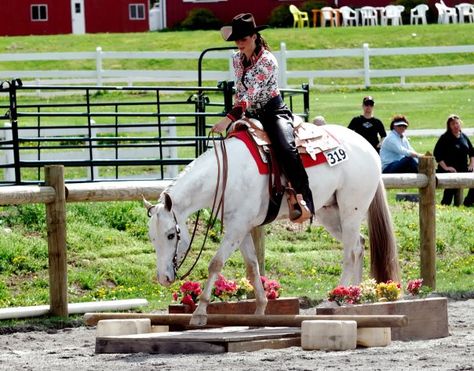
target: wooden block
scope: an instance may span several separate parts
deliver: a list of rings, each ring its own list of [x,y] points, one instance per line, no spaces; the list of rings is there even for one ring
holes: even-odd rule
[[[392,328],[391,333],[392,340],[398,340],[405,341],[429,339],[440,338],[449,336],[447,305],[447,298],[424,298],[426,299],[402,300],[391,302],[377,303],[327,308],[316,308],[316,315],[405,315],[408,319],[408,323],[405,327]]]
[[[391,328],[357,328],[357,345],[364,347],[380,347],[389,345],[391,342]]]
[[[357,323],[354,321],[303,321],[301,328],[301,345],[304,350],[346,350],[355,349],[357,345]]]
[[[151,319],[109,319],[107,320],[102,320],[98,322],[97,327],[96,333],[98,337],[105,336],[127,335],[132,334],[136,334],[147,333],[151,332]]]
[[[299,346],[301,342],[300,338],[301,328],[291,328],[287,327],[277,328],[266,328],[250,329],[246,327],[229,327],[225,328],[163,333],[155,333],[131,335],[96,337],[96,353],[136,353],[140,352],[147,353],[173,354],[242,352],[243,351],[254,351],[266,348],[277,349],[293,346]]]

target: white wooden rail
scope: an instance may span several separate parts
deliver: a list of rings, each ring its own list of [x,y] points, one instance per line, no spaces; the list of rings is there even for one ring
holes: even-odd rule
[[[190,60],[197,61],[201,52],[194,51],[186,52],[124,52],[104,51],[98,46],[95,52],[37,53],[0,53],[0,80],[7,80],[17,78],[24,80],[34,80],[38,83],[47,80],[47,84],[93,83],[99,86],[106,82],[124,82],[131,84],[138,82],[165,82],[198,81],[198,70],[130,70],[104,69],[104,61],[112,59],[117,60],[125,59]],[[280,67],[280,85],[284,88],[288,86],[288,79],[295,78],[301,78],[308,79],[310,86],[314,79],[323,78],[359,78],[367,88],[372,85],[371,79],[385,77],[399,77],[401,85],[405,84],[405,77],[420,76],[474,75],[474,64],[439,66],[416,68],[409,67],[390,69],[371,69],[370,57],[403,55],[474,53],[474,45],[419,47],[389,48],[370,48],[368,43],[363,44],[361,48],[348,49],[296,50],[286,50],[286,44],[282,42],[279,50],[274,52],[279,61]],[[89,60],[95,64],[95,69],[80,70],[1,70],[1,62],[41,61]],[[358,57],[362,59],[361,65],[351,69],[316,70],[302,71],[288,69],[288,60],[293,59],[339,58],[346,57],[351,58]],[[209,81],[232,80],[230,60],[231,51],[213,51],[206,54],[206,59],[219,59],[226,60],[227,69],[220,71],[202,71],[202,81]]]
[[[98,183],[64,184],[64,167],[59,165],[45,167],[46,186],[14,186],[0,187],[0,205],[12,205],[30,203],[44,203],[47,207],[47,228],[50,270],[50,302],[51,314],[61,316],[67,316],[67,279],[66,256],[66,202],[92,202],[140,200],[143,196],[150,200],[157,200],[164,189],[171,184],[171,181],[109,182]],[[435,164],[434,158],[430,156],[424,156],[420,161],[420,174],[383,174],[384,187],[391,189],[397,189],[418,188],[420,195],[419,210],[420,220],[420,271],[425,284],[435,289],[436,285],[435,256],[435,243],[436,237],[435,188],[474,188],[474,173],[440,174],[435,174],[434,170]],[[263,257],[263,253],[259,252],[258,256]]]

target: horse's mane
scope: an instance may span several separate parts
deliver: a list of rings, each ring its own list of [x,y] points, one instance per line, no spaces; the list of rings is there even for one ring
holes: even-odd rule
[[[161,202],[163,197],[164,192],[169,194],[172,189],[179,180],[188,174],[189,174],[196,164],[209,156],[209,155],[212,151],[208,149],[202,154],[197,158],[188,164],[178,175],[164,190],[161,194],[159,200],[160,203]]]

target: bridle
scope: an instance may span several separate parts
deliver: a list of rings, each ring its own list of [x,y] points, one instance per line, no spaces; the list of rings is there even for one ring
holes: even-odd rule
[[[210,229],[214,226],[218,216],[219,210],[221,213],[221,234],[223,229],[224,201],[224,196],[226,187],[228,170],[227,163],[227,153],[225,141],[221,134],[218,135],[221,137],[220,146],[222,153],[222,165],[217,152],[215,150],[218,171],[217,176],[216,187],[211,212],[202,244],[199,253],[194,262],[187,272],[179,278],[178,271],[181,267],[186,259],[191,249],[194,238],[196,233],[200,215],[200,209],[198,212],[189,244],[183,257],[179,263],[178,260],[178,246],[181,239],[181,228],[180,228],[175,214],[173,210],[170,210],[172,214],[175,224],[176,240],[172,262],[175,278],[181,280],[190,275],[200,258],[204,249]],[[215,149],[216,141],[214,136],[211,131],[208,138],[212,136],[212,142]],[[222,181],[222,190],[220,199],[217,200],[220,184]],[[153,206],[147,208],[147,217],[151,217],[151,210]],[[206,142],[206,150],[208,147],[208,142]],[[221,176],[221,168],[223,173]]]

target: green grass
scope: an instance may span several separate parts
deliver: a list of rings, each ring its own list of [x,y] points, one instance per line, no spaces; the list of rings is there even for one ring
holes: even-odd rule
[[[147,217],[140,202],[109,202],[67,204],[68,293],[70,302],[143,297],[151,301],[147,311],[168,306],[178,283],[168,289],[157,285],[155,277],[156,256],[147,238]],[[474,92],[472,77],[468,77],[470,85],[456,88],[397,88],[379,87],[368,90],[343,88],[321,91],[313,87],[311,93],[311,116],[323,114],[329,122],[347,125],[351,118],[361,112],[361,100],[364,95],[372,94],[376,101],[376,114],[387,126],[391,116],[399,112],[407,115],[413,129],[444,128],[446,117],[454,111],[464,118],[466,127],[472,126]],[[48,257],[44,206],[40,205],[0,206],[0,307],[47,304],[49,295],[48,280]],[[276,223],[266,229],[266,254],[265,267],[268,277],[281,281],[284,296],[307,296],[313,299],[322,299],[336,284],[340,275],[342,254],[340,244],[319,227],[313,227],[309,230],[300,230],[286,223]],[[333,48],[355,48],[367,41],[371,47],[454,45],[474,44],[474,24],[389,27],[370,27],[311,29],[282,29],[266,30],[265,35],[274,49],[278,49],[280,41],[286,41],[288,49]],[[201,50],[208,47],[224,45],[216,31],[130,34],[106,34],[74,36],[6,37],[0,39],[0,50],[7,53],[27,52],[91,51],[98,45],[109,51],[132,50]],[[474,291],[474,230],[472,209],[437,206],[437,291],[452,294]],[[419,225],[417,204],[394,202],[396,191],[390,190],[388,194],[396,230],[404,281],[419,277]],[[375,69],[415,62],[414,66],[474,63],[474,55],[445,55],[410,58],[381,58],[373,63]],[[196,61],[173,63],[169,61],[140,61],[136,63],[119,61],[113,68],[138,68],[142,65],[151,68],[196,68]],[[219,235],[214,233],[204,252],[190,279],[204,280],[207,275],[207,265],[219,242]],[[238,278],[245,274],[241,257],[236,252],[224,267],[224,274],[229,278]],[[432,151],[436,138],[412,137],[412,145],[420,152]],[[333,62],[303,60],[297,68],[310,69],[316,63],[319,68],[328,68]],[[23,68],[72,68],[64,64],[36,62]],[[227,68],[210,59],[204,66],[209,69]],[[94,98],[105,101],[125,98],[105,94]],[[15,69],[24,67],[1,62],[0,69]],[[49,98],[49,102],[69,102],[74,98]],[[42,97],[28,97],[23,102],[45,101]],[[338,68],[348,68],[344,61],[337,61]],[[203,238],[200,234],[194,246],[199,246]],[[446,77],[447,81],[457,82],[457,77]],[[442,193],[437,190],[438,205]],[[367,257],[364,264],[367,274]],[[78,61],[76,69],[83,66]]]
[[[156,283],[155,273],[156,256],[147,238],[147,218],[140,202],[109,202],[68,204],[67,254],[68,258],[68,293],[70,302],[75,302],[143,297],[149,300],[151,304],[146,310],[164,308],[171,302],[171,293],[178,287],[164,288]],[[284,296],[306,296],[315,300],[323,299],[328,291],[336,285],[341,273],[342,250],[339,243],[331,237],[320,227],[313,226],[308,230],[283,222],[265,228],[266,250],[265,269],[268,277],[281,281]],[[0,307],[46,304],[49,296],[48,279],[48,259],[44,215],[44,207],[40,205],[2,207],[2,227],[0,234]],[[474,210],[439,206],[437,210],[437,291],[451,294],[474,291],[473,269],[474,257],[474,227],[468,222],[474,215]],[[395,191],[390,191],[389,196],[396,232],[404,281],[419,277],[419,236],[418,205],[407,202],[393,202]],[[207,265],[215,251],[220,238],[218,234],[213,233],[213,238],[207,243],[202,257],[189,279],[204,281],[207,276]],[[224,273],[228,278],[237,279],[246,273],[239,253],[234,253],[225,266]],[[203,238],[199,235],[189,261],[183,271],[192,263]],[[369,273],[367,256],[365,262],[365,277]],[[367,233],[365,224],[361,232]]]

